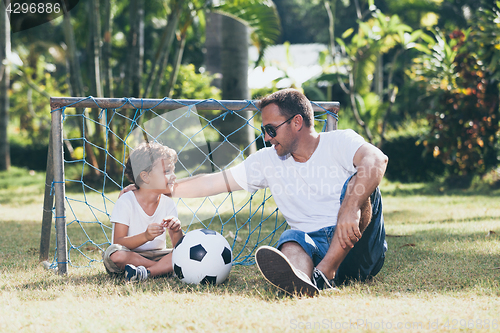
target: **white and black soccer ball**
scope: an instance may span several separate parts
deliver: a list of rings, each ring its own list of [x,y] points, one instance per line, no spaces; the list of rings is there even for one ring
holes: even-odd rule
[[[221,284],[228,276],[232,267],[232,253],[230,245],[224,237],[219,233],[215,231],[207,229],[199,229],[188,232],[176,245],[172,254],[172,264],[175,275],[182,281],[189,284]]]

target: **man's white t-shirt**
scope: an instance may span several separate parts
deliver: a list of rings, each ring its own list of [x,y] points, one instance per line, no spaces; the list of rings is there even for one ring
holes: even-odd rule
[[[230,169],[235,181],[244,189],[251,192],[268,187],[278,207],[287,221],[291,228],[309,232],[315,231],[328,226],[336,225],[338,212],[340,208],[340,198],[342,187],[347,179],[357,171],[352,162],[358,148],[366,142],[361,136],[352,130],[337,130],[320,133],[319,144],[311,157],[304,163],[296,162],[290,154],[282,157],[278,156],[274,147],[264,148],[251,155],[242,163]]]
[[[133,236],[145,232],[149,224],[154,223],[162,223],[164,218],[168,216],[178,216],[176,207],[174,201],[170,198],[164,195],[161,195],[159,204],[155,212],[152,216],[146,214],[138,202],[133,191],[130,191],[123,194],[116,202],[111,215],[110,220],[113,224],[113,232],[112,239],[114,239],[114,233],[115,223],[120,223],[128,226],[129,227],[127,236]],[[132,250],[136,251],[157,250],[162,250],[166,248],[166,236],[167,232],[165,232],[151,241],[147,242]]]

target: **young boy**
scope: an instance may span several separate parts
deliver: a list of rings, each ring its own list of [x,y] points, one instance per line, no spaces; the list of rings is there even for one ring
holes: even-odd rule
[[[140,281],[152,277],[166,274],[172,272],[172,258],[171,249],[166,249],[166,231],[167,229],[173,246],[182,238],[183,234],[175,205],[172,199],[163,194],[171,192],[175,183],[176,177],[174,173],[177,156],[176,151],[158,143],[143,143],[133,150],[128,159],[125,168],[125,173],[130,181],[134,184],[137,190],[128,192],[119,197],[112,212],[110,220],[113,224],[113,231],[112,235],[113,243],[103,254],[104,264],[109,273],[124,274],[127,281],[136,280]]]

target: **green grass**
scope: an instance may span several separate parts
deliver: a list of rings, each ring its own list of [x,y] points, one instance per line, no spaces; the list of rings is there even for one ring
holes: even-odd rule
[[[123,280],[110,278],[99,263],[87,268],[69,268],[68,276],[58,276],[38,263],[44,181],[44,174],[30,175],[23,169],[15,169],[7,173],[0,173],[0,327],[1,332],[38,332],[215,331],[334,331],[425,331],[436,328],[440,331],[456,329],[482,331],[487,327],[491,332],[500,330],[500,208],[497,191],[446,191],[430,184],[382,184],[385,220],[389,246],[385,266],[373,281],[341,287],[338,293],[324,294],[312,299],[287,297],[265,282],[254,266],[236,266],[222,286],[190,286],[182,284],[174,277],[160,278],[136,284],[125,284]],[[90,247],[87,253],[97,256]]]

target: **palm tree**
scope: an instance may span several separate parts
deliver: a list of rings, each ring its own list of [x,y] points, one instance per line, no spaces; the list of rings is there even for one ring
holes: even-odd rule
[[[212,12],[222,15],[220,22],[216,16],[211,15],[207,25],[211,23],[215,26],[207,27],[207,51],[210,69],[217,72],[211,74],[222,73],[222,79],[221,86],[223,99],[250,100],[250,92],[248,86],[248,48],[251,41],[259,50],[259,57],[256,63],[260,62],[266,47],[275,43],[280,34],[280,22],[275,6],[271,1],[239,1],[236,6],[233,2],[228,1],[212,9]],[[237,114],[231,114],[226,116],[224,121],[220,121],[219,127],[221,132],[225,137],[230,136],[229,140],[243,148],[249,147],[248,154],[256,151],[256,144],[251,144],[255,139],[255,131],[253,127],[253,113],[249,111],[244,111]],[[221,58],[214,58],[212,53],[216,53],[220,48]],[[217,28],[221,29],[218,33]]]

